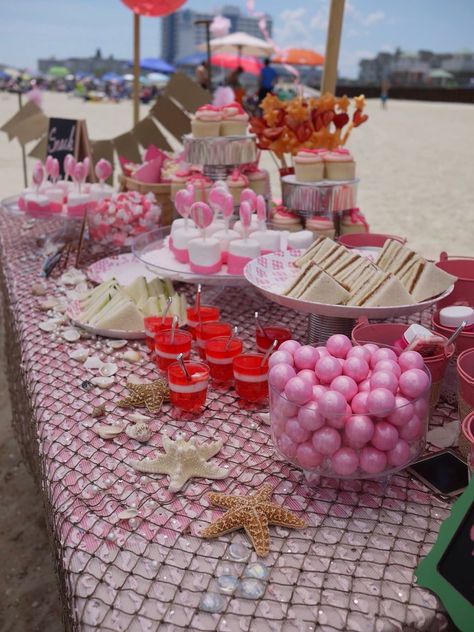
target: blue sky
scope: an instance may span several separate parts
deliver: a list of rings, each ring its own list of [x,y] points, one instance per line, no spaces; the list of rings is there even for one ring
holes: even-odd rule
[[[20,67],[36,68],[37,57],[89,56],[100,46],[104,54],[129,59],[132,48],[132,20],[130,11],[118,0],[0,0],[0,62]],[[346,8],[339,68],[347,76],[356,76],[359,58],[370,56],[381,50],[393,50],[397,45],[406,50],[431,49],[438,52],[474,48],[474,0],[346,0]],[[255,0],[256,10],[272,13],[275,22],[274,38],[281,47],[292,45],[312,47],[323,52],[329,0],[295,0],[291,3],[286,0]],[[144,18],[142,22],[142,56],[158,56],[160,49],[160,19]],[[185,6],[211,10],[221,5],[214,0],[189,0]],[[236,4],[245,11],[245,0],[229,0],[228,4]]]

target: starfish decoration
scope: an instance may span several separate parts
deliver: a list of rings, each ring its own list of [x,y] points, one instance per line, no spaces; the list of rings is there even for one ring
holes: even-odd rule
[[[130,394],[117,402],[118,406],[126,408],[132,408],[145,406],[151,414],[158,413],[161,408],[163,401],[169,400],[169,388],[163,380],[159,379],[149,383],[142,383],[140,384],[129,382],[125,385]]]
[[[222,479],[227,477],[229,473],[227,469],[221,468],[207,461],[219,452],[223,444],[221,440],[198,445],[193,437],[187,441],[179,436],[175,441],[164,435],[162,439],[164,451],[155,459],[147,459],[140,461],[133,460],[128,463],[139,472],[165,474],[169,475],[169,482],[168,491],[175,492],[181,490],[188,480],[194,477],[213,479]]]
[[[215,522],[205,528],[201,535],[206,538],[213,538],[232,531],[243,528],[251,541],[258,556],[266,556],[269,551],[269,541],[270,537],[268,525],[272,524],[290,528],[305,528],[306,522],[285,508],[271,501],[273,488],[269,485],[263,485],[256,493],[246,496],[239,496],[213,492],[208,494],[209,501],[214,505],[228,509],[228,511]]]

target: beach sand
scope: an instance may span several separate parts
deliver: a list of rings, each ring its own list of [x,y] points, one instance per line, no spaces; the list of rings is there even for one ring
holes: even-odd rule
[[[378,101],[368,101],[369,122],[353,132],[348,146],[354,154],[360,179],[359,206],[366,216],[373,232],[383,232],[405,236],[413,247],[427,256],[436,257],[443,249],[453,255],[473,255],[474,227],[474,193],[472,133],[474,125],[474,106],[452,104],[390,101],[386,111],[382,111]],[[3,509],[0,515],[0,564],[3,570],[0,586],[0,630],[55,632],[62,629],[52,559],[47,542],[41,500],[23,463],[11,429],[7,387],[3,361],[0,367],[0,487]],[[130,101],[118,104],[86,103],[66,95],[46,93],[42,105],[48,116],[86,118],[90,137],[95,140],[109,139],[132,128],[132,110]],[[23,185],[21,153],[17,140],[9,142],[5,134],[0,133],[0,198],[19,193]],[[16,96],[0,93],[0,126],[15,113],[19,103]],[[279,197],[277,172],[271,157],[263,155],[264,166],[271,170],[274,195]],[[149,108],[142,106],[141,113],[144,117]],[[30,174],[33,160],[28,159]]]

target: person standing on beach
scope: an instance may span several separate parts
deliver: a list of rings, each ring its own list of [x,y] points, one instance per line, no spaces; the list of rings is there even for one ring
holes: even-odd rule
[[[390,86],[388,79],[384,79],[381,84],[381,97],[380,95],[381,101],[382,109],[386,109],[387,105],[388,97]]]
[[[208,65],[206,61],[204,61],[197,66],[195,73],[195,77],[198,84],[204,89],[209,89],[209,78]]]
[[[267,95],[273,91],[274,85],[278,77],[277,73],[274,69],[270,64],[270,61],[267,57],[264,62],[264,65],[260,73],[259,90],[258,95],[258,99],[259,105]]]

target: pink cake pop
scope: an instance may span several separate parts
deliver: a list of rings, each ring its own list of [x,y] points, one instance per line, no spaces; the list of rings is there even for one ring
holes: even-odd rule
[[[384,417],[388,415],[393,411],[395,404],[395,398],[392,392],[385,388],[377,388],[368,393],[367,406],[369,413],[377,416]]]
[[[370,351],[363,346],[353,346],[349,351],[346,357],[346,360],[350,358],[357,358],[363,360],[368,363],[370,360],[371,355]]]
[[[257,206],[257,195],[252,189],[246,188],[241,192],[240,199],[240,203],[245,202],[249,204],[250,209],[252,213],[256,210]]]
[[[312,432],[324,426],[324,418],[320,412],[318,403],[314,401],[310,401],[298,410],[298,420],[301,426],[307,430],[312,431]]]
[[[404,425],[413,417],[414,413],[414,406],[410,403],[408,399],[400,395],[395,395],[395,410],[387,417],[387,421],[388,421],[395,426],[400,427]]]
[[[284,456],[286,456],[290,458],[294,458],[296,454],[297,449],[297,445],[285,434],[284,434],[278,439],[277,443],[278,447]]]
[[[350,476],[357,470],[359,463],[359,458],[356,451],[349,447],[342,447],[331,457],[331,464],[334,472],[342,476]]]
[[[342,334],[334,334],[328,339],[326,343],[326,347],[328,351],[333,357],[345,359],[352,346],[351,340],[346,336]]]
[[[307,381],[313,386],[318,384],[318,381],[316,376],[313,370],[309,369],[303,369],[297,372],[298,377]]]
[[[379,388],[385,388],[395,394],[398,389],[398,380],[394,373],[387,371],[381,370],[373,373],[370,378],[370,386],[372,390]]]
[[[411,369],[424,369],[424,362],[423,358],[419,353],[415,351],[409,350],[410,351],[405,351],[400,355],[398,359],[398,363],[403,373],[404,372]]]
[[[376,474],[380,473],[385,469],[387,462],[387,457],[385,453],[371,446],[366,446],[360,451],[359,459],[361,468],[366,472],[370,474]]]
[[[423,433],[423,424],[420,418],[415,414],[405,425],[400,428],[399,433],[400,437],[408,441],[412,441],[421,437]]]
[[[292,418],[287,420],[285,427],[285,431],[288,437],[297,444],[304,443],[310,438],[310,431],[306,430],[299,422],[297,418]]]
[[[370,441],[374,434],[374,424],[369,416],[360,414],[358,415],[352,415],[347,421],[345,425],[344,431],[346,443],[349,446],[356,449],[360,449]]]
[[[371,355],[370,366],[373,369],[378,362],[382,360],[391,360],[396,361],[397,357],[395,353],[392,349],[386,348],[379,348]]]
[[[280,348],[271,355],[268,362],[269,368],[273,368],[279,364],[287,364],[293,367],[294,363],[293,357],[291,353],[286,350]]]
[[[369,365],[364,359],[357,357],[352,356],[347,358],[344,362],[343,367],[343,374],[351,378],[357,382],[360,382],[366,379],[369,373]],[[362,347],[357,347],[360,349]]]
[[[412,399],[415,399],[421,396],[429,388],[430,379],[425,371],[417,368],[412,368],[403,372],[399,380],[399,384],[400,392],[405,396]]]
[[[286,383],[284,392],[289,401],[299,405],[302,405],[309,401],[312,397],[312,386],[307,381],[297,377],[293,377]]]
[[[112,166],[109,161],[104,159],[100,159],[95,166],[95,174],[98,179],[102,187],[106,180],[111,176],[112,172]]]
[[[309,345],[303,345],[297,349],[294,353],[294,363],[296,368],[300,370],[303,369],[314,369],[316,363],[319,358],[319,353],[313,346]]]
[[[359,414],[363,414],[367,413],[367,399],[370,391],[363,391],[356,394],[353,398],[351,402],[351,408],[354,413]]]
[[[379,421],[375,426],[374,434],[371,441],[372,445],[378,449],[383,451],[387,451],[393,449],[398,441],[399,435],[397,429],[391,424],[385,421]]]
[[[341,437],[339,433],[336,429],[326,426],[314,432],[312,439],[313,446],[316,451],[324,455],[331,456],[341,447]]]
[[[323,459],[323,455],[317,452],[314,448],[311,442],[307,442],[298,446],[296,451],[295,460],[302,468],[307,469],[311,469],[316,468],[322,463]]]
[[[404,439],[399,439],[396,444],[395,447],[388,451],[387,454],[388,464],[392,466],[397,467],[401,466],[408,462],[410,455],[410,448],[408,443]]]
[[[398,378],[400,377],[401,371],[399,364],[395,361],[391,360],[380,360],[374,367],[373,372],[382,371],[387,371],[391,372]]]
[[[334,378],[342,374],[342,369],[341,365],[336,358],[329,356],[320,358],[316,363],[315,368],[315,373],[319,380],[323,384],[330,384]]]
[[[286,384],[292,377],[295,377],[296,373],[293,367],[285,363],[281,363],[277,364],[270,369],[268,376],[269,385],[274,388],[279,392],[283,391]]]
[[[292,354],[294,354],[295,353],[297,349],[301,347],[301,345],[298,341],[294,340],[289,340],[285,341],[280,345],[278,350],[282,350],[287,351]]]
[[[342,375],[335,378],[331,383],[330,388],[341,393],[344,397],[347,402],[351,402],[353,398],[358,392],[358,388],[357,384],[354,379],[345,375]]]

